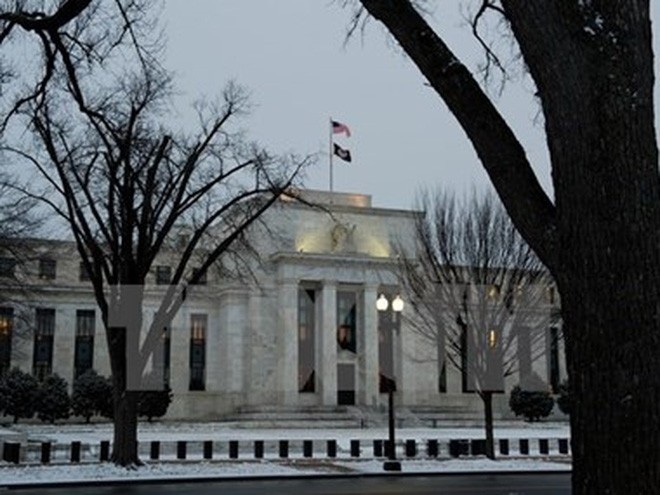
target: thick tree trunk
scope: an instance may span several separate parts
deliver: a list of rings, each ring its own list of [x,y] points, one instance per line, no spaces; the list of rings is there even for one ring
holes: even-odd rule
[[[594,262],[602,267],[591,274],[575,271],[580,277],[569,277],[562,285],[562,305],[567,337],[567,357],[571,387],[571,420],[574,494],[660,493],[660,395],[660,332],[657,283],[660,273],[651,266],[642,267],[650,260],[646,252],[621,247],[615,256],[620,257],[623,269],[615,270],[602,255],[593,256]]]
[[[111,311],[121,326],[110,326],[111,320],[107,329],[107,338],[111,363],[113,386],[114,440],[111,461],[118,465],[126,467],[134,467],[142,465],[138,455],[138,411],[137,406],[139,394],[139,390],[130,390],[131,383],[136,383],[129,379],[128,372],[136,373],[135,364],[139,356],[140,342],[140,334],[143,320],[142,313],[143,294],[141,290],[129,285],[128,288],[121,288],[117,299],[111,305]],[[129,365],[129,359],[133,359],[133,366]]]
[[[494,460],[495,456],[494,427],[492,402],[493,392],[486,391],[480,393],[484,407],[484,422],[486,442],[486,453],[487,457]]]
[[[111,461],[118,465],[126,467],[136,467],[142,465],[138,455],[138,446],[137,429],[138,425],[137,404],[137,400],[139,392],[131,391],[127,391],[119,392],[115,391],[114,396],[114,432],[113,449]]]

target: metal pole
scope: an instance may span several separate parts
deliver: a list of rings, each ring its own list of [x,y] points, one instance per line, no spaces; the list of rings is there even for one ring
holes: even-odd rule
[[[392,385],[390,383],[388,394],[388,398],[389,430],[389,434],[390,450],[388,458],[391,460],[396,460],[395,443],[395,420],[394,405],[393,396],[394,394]]]

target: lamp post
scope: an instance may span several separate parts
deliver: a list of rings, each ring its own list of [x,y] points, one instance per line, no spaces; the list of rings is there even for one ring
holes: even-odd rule
[[[396,459],[395,436],[395,416],[393,395],[396,388],[396,382],[394,378],[393,366],[393,359],[391,359],[392,365],[392,376],[386,378],[388,397],[388,424],[389,436],[387,454],[388,460],[384,462],[383,467],[385,471],[401,471],[401,464]],[[400,319],[403,309],[404,303],[401,297],[397,295],[392,302],[393,319],[388,319],[386,327],[381,327],[381,331],[388,331],[393,333],[400,330]],[[376,302],[376,308],[382,316],[386,316],[389,305],[389,301],[382,293]],[[390,334],[390,348],[388,352],[393,353],[393,341]],[[379,324],[383,326],[385,318],[380,317]]]

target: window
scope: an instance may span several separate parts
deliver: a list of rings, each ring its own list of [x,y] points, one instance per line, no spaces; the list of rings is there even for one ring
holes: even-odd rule
[[[47,258],[41,258],[39,261],[39,278],[47,280],[52,280],[56,278],[56,260]]]
[[[0,277],[13,278],[15,275],[15,261],[13,258],[5,257],[0,257]]]
[[[557,393],[559,388],[560,382],[559,355],[559,328],[552,326],[549,331],[549,360],[548,364],[549,382],[553,393]]]
[[[0,307],[0,377],[9,370],[11,365],[12,337],[14,320],[13,309],[6,307]]]
[[[357,349],[356,305],[356,293],[352,291],[337,291],[337,320],[338,324],[337,333],[337,341],[340,349],[356,353]]]
[[[315,392],[315,312],[316,291],[312,289],[300,288],[298,294],[298,390],[302,393],[311,393]]]
[[[169,327],[165,327],[162,332],[160,346],[155,349],[152,356],[153,362],[153,370],[157,373],[156,377],[162,378],[162,381],[158,386],[162,385],[166,387],[169,386],[170,380],[170,360],[171,338],[171,331]]]
[[[189,390],[194,391],[201,391],[205,390],[205,349],[207,322],[207,315],[203,314],[191,314],[191,330],[190,353],[189,359],[190,375]]]
[[[207,283],[207,271],[205,271],[199,276],[201,277],[197,280],[196,285],[206,285]],[[198,275],[199,269],[198,267],[194,267],[192,270],[192,277],[194,277]]]
[[[79,262],[79,281],[83,282],[87,282],[91,280],[90,274],[86,266],[83,262]]]
[[[48,375],[52,373],[53,351],[53,344],[55,325],[55,309],[37,308],[35,316],[34,348],[33,353],[33,375],[42,381]]]
[[[160,265],[156,267],[156,285],[168,285],[171,280],[171,266]]]
[[[94,342],[95,326],[95,310],[78,310],[76,316],[76,331],[74,355],[74,379],[93,367]]]

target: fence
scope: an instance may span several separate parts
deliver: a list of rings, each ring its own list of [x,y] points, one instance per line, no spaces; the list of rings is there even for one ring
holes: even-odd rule
[[[227,459],[236,460],[307,458],[325,459],[342,458],[386,458],[392,448],[388,440],[331,440],[299,440],[161,441],[139,442],[139,456],[155,461],[164,460],[190,461]],[[26,463],[57,463],[106,462],[110,459],[111,445],[109,441],[102,441],[98,444],[85,444],[75,441],[68,444],[45,442],[25,446],[17,442],[4,442],[2,450],[2,460],[13,464]],[[444,458],[486,455],[486,444],[484,439],[421,440],[409,439],[398,442],[395,446],[397,458]],[[542,438],[538,439],[500,439],[495,443],[499,456],[569,456],[569,440],[565,438],[552,439]]]

